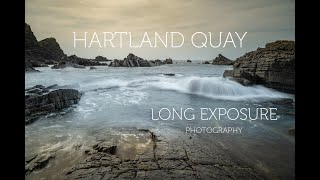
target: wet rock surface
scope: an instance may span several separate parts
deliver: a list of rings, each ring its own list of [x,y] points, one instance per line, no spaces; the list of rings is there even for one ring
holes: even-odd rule
[[[266,44],[266,48],[259,48],[255,51],[250,52],[236,59],[233,65],[234,70],[226,70],[223,75],[225,77],[231,77],[235,80],[245,85],[258,84],[281,91],[291,93],[295,93],[295,41],[276,41],[271,43]]]
[[[88,157],[84,162],[74,166],[66,175],[65,179],[71,180],[76,179],[129,179],[263,179],[263,177],[252,168],[239,161],[223,152],[221,152],[217,146],[213,144],[207,144],[205,147],[202,142],[196,137],[191,138],[186,136],[182,136],[177,138],[170,138],[159,136],[155,133],[145,129],[135,132],[136,135],[141,134],[147,137],[148,141],[142,146],[144,150],[134,156],[124,156],[122,155],[135,150],[128,147],[126,151],[121,151],[121,147],[127,147],[126,144],[118,144],[106,139],[102,140],[99,144],[93,146],[92,150],[86,150]]]
[[[78,103],[82,95],[80,92],[74,89],[59,89],[59,85],[54,85],[46,87],[41,85],[36,85],[36,86],[29,88],[25,90],[25,124],[28,124],[34,121],[40,117],[49,113],[58,111],[69,107],[74,104]]]
[[[41,155],[34,155],[27,157],[26,156],[25,163],[25,174],[27,175],[33,172],[34,171],[39,170],[47,166],[49,162],[49,160],[55,157],[55,154],[53,153],[51,154],[46,154],[39,156]]]
[[[288,128],[288,133],[293,136],[295,136],[295,128],[290,128],[289,130]]]

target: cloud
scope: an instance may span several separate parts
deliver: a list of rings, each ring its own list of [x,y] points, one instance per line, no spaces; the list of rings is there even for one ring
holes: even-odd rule
[[[86,31],[91,32],[116,31],[137,32],[155,32],[180,31],[187,35],[197,31],[210,32],[231,31],[248,32],[248,41],[246,49],[220,49],[234,58],[241,55],[248,49],[254,49],[268,42],[278,39],[294,39],[295,20],[295,5],[293,0],[271,0],[267,1],[261,0],[173,0],[100,0],[91,1],[87,0],[26,0],[26,22],[30,24],[32,29],[39,40],[48,37],[55,37],[61,45],[63,50],[69,55],[74,53],[80,56],[87,57],[94,57],[99,52],[108,57],[113,58],[119,58],[124,56],[130,51],[137,51],[141,52],[143,57],[156,58],[160,53],[173,57],[183,57],[183,53],[188,54],[190,49],[173,50],[163,49],[144,50],[120,49],[115,51],[96,49],[73,49],[73,31],[82,32]],[[206,49],[199,50],[193,50],[192,52],[201,54],[188,55],[190,59],[198,57],[207,58],[218,54],[218,50]]]

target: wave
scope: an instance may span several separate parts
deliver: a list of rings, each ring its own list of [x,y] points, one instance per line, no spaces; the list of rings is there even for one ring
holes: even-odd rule
[[[80,83],[81,90],[86,92],[99,91],[108,91],[114,88],[119,88],[119,93],[124,93],[126,90],[131,92],[130,96],[129,94],[124,94],[124,97],[130,97],[131,94],[136,91],[139,92],[146,92],[151,88],[155,88],[163,90],[173,90],[182,93],[199,95],[205,97],[216,99],[239,101],[240,100],[254,100],[265,99],[288,98],[292,98],[292,95],[280,92],[260,85],[250,86],[244,86],[237,82],[222,77],[218,77],[178,76],[166,76],[159,74],[155,76],[138,76],[130,79],[106,78],[96,79],[92,81]]]
[[[92,91],[106,90],[114,88],[124,87],[128,86],[128,81],[118,79],[110,78],[104,78],[102,79],[98,79],[92,80],[88,82],[84,82],[80,83],[81,90],[85,92]]]
[[[259,99],[282,98],[291,98],[289,94],[279,92],[275,90],[258,85],[252,86],[244,86],[237,82],[221,77],[197,77],[193,76],[179,79],[168,79],[165,81],[160,81],[154,85],[159,88],[169,90],[174,90],[183,93],[194,94],[206,97],[217,99],[232,100],[236,101],[241,100]]]

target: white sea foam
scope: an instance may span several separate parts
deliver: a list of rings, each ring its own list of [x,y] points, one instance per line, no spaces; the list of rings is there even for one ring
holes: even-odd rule
[[[244,86],[234,81],[221,77],[199,77],[191,76],[186,78],[161,80],[158,82],[152,84],[155,86],[162,89],[169,90],[174,90],[182,93],[195,94],[200,95],[206,97],[217,99],[234,100],[234,101],[241,100],[260,99],[279,98],[290,98],[289,94],[282,93],[272,89],[257,85],[253,86]]]

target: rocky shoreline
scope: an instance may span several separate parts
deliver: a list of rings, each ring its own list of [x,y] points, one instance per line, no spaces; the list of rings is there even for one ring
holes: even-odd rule
[[[244,85],[253,85],[258,84],[281,91],[289,93],[295,93],[295,42],[282,40],[265,44],[265,48],[259,48],[255,51],[249,52],[233,61],[220,54],[210,62],[206,61],[202,64],[225,65],[233,65],[234,70],[226,70],[223,75],[225,77],[229,77],[238,82]],[[158,66],[166,64],[173,64],[173,60],[169,58],[162,61],[158,59],[154,60],[146,60],[131,53],[127,57],[122,60],[110,60],[102,56],[98,56],[94,59],[89,59],[77,57],[76,55],[66,56],[55,38],[47,38],[38,42],[29,25],[25,23],[25,72],[40,72],[33,67],[43,67],[52,64],[52,69],[62,69],[68,67],[80,68],[93,67],[89,69],[94,69],[93,66],[108,66],[100,61],[111,61],[108,67],[149,67]],[[189,59],[187,62],[191,62]]]

